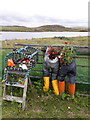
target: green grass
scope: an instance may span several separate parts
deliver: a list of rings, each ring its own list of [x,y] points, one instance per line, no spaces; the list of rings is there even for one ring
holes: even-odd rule
[[[68,93],[67,83],[66,86],[66,90],[65,94],[61,97],[62,96],[56,96],[54,95],[52,85],[50,81],[50,88],[48,92],[47,93],[43,93],[42,86],[43,88],[43,79],[41,78],[42,79],[32,79],[33,88],[32,92],[31,90],[29,86],[28,85],[27,95],[26,108],[24,112],[22,109],[22,105],[15,102],[16,101],[11,102],[3,101],[2,108],[2,117],[5,118],[27,118],[79,118],[77,119],[84,118],[90,118],[89,105],[89,101],[88,97],[84,97],[79,95],[79,93],[86,93],[84,94],[90,93],[89,86],[85,85],[79,84],[76,85],[76,89],[75,98],[73,99],[71,99]],[[87,37],[79,37],[77,38],[64,38],[63,40],[59,38],[54,39],[54,38],[49,39],[43,38],[45,39],[36,39],[28,40],[23,40],[7,41],[7,43],[3,42],[2,43],[2,47],[8,47],[6,48],[13,47],[14,42],[20,43],[39,44],[54,44],[60,45],[64,43],[64,41],[71,41],[73,45],[77,44],[78,45],[87,45]],[[1,51],[0,54],[2,54],[2,68],[0,68],[0,72],[1,70],[3,75],[4,67],[4,59],[6,54],[12,51],[13,50],[7,49],[8,50],[2,49],[2,53]],[[83,68],[77,67],[77,73],[79,74],[88,75],[88,68]],[[76,62],[77,65],[88,65],[88,60],[86,59],[77,59]],[[22,96],[23,91],[22,90],[22,89],[13,88],[13,94],[17,96]],[[87,82],[89,82],[88,81],[87,77],[76,77],[76,81]],[[29,74],[32,75],[37,76],[41,76],[42,78],[42,73],[41,72],[37,72],[33,71]],[[35,68],[32,69],[41,69],[42,71],[42,65],[38,65],[38,63]],[[44,58],[40,57],[39,57],[39,62],[42,62]],[[84,39],[84,43],[80,42],[83,40],[81,39]],[[10,93],[10,87],[8,90],[8,93]],[[75,39],[76,41],[78,43],[75,43]],[[2,87],[3,89],[3,85],[2,83]]]
[[[11,40],[3,41],[2,43],[2,47],[5,48],[5,47],[8,48],[13,48],[14,44],[16,43],[31,44],[46,45],[66,45],[63,43],[68,42],[69,44],[67,45],[75,45],[86,46],[90,45],[90,43],[88,41],[89,37],[85,36],[80,36],[82,37],[62,37],[64,38],[60,37],[46,38],[35,38],[27,40],[28,39],[22,40]]]
[[[78,92],[76,96],[73,100],[67,95],[69,94],[65,94],[63,97],[52,95],[54,94],[50,91],[46,94],[40,92],[40,88],[39,90],[35,88],[34,88],[33,92],[30,92],[29,88],[28,90],[27,95],[27,99],[26,108],[24,112],[21,107],[21,106],[22,105],[15,102],[11,102],[3,101],[3,110],[2,108],[3,113],[3,115],[2,113],[3,118],[24,118],[22,119],[27,118],[79,118],[77,119],[82,118],[89,118],[90,116],[90,112],[88,111],[89,107],[88,98],[86,97],[82,97],[78,95]]]

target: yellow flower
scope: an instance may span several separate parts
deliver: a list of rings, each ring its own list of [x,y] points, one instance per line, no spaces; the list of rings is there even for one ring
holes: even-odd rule
[[[23,80],[21,79],[23,78],[19,77],[18,81]]]
[[[2,83],[6,81],[4,80],[2,80]]]
[[[18,81],[23,80],[21,79],[23,78],[19,77]],[[24,81],[21,81],[23,82],[19,82],[22,84],[24,84]]]

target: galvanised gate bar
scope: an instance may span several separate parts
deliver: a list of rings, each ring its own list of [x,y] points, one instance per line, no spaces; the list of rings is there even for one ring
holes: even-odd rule
[[[85,68],[88,69],[88,73],[86,74],[81,74],[77,73],[77,78],[81,78],[81,79],[85,77],[87,78],[87,82],[79,81],[76,79],[77,87],[80,88],[78,86],[82,85],[81,88],[82,90],[82,86],[86,86],[86,88],[88,88],[89,91],[90,83],[90,79],[88,78],[90,78],[89,71],[90,65],[89,64],[90,56],[89,58],[90,52],[90,47],[88,46],[79,46],[75,45],[77,46],[72,46],[76,48],[77,55],[76,60],[80,59],[82,62],[83,59],[88,61],[88,65],[79,64],[81,65],[79,65],[78,63],[77,68],[83,68],[81,69]],[[39,49],[40,51],[38,54],[38,60],[37,64],[40,66],[42,66],[43,61],[43,58],[42,61],[40,60],[42,55],[42,58],[44,57],[44,54],[41,50],[41,48],[50,46],[55,47],[62,47],[59,45],[42,45],[28,44],[15,43],[14,46],[14,48],[17,48],[19,45],[19,47],[24,46],[31,46]],[[41,74],[41,76],[35,75],[31,76],[31,78],[39,78],[39,79],[43,77],[42,75],[42,68],[40,69],[34,69],[31,71],[35,72],[33,71],[38,72],[40,72]],[[85,93],[86,94],[81,94],[83,93],[79,94],[85,96],[90,96],[90,95]],[[90,91],[87,92],[89,92],[90,94]],[[70,47],[72,47],[71,45]]]

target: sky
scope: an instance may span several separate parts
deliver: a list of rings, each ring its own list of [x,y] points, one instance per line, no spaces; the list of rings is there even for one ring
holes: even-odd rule
[[[0,25],[11,25],[9,26],[16,25],[30,27],[36,27],[46,25],[62,25],[66,27],[88,27],[88,4],[89,0],[4,0],[0,1]]]

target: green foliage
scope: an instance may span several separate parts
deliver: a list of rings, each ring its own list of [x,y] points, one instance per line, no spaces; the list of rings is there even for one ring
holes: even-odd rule
[[[67,96],[65,92],[61,97],[63,101],[64,99],[65,101],[66,96]]]
[[[68,46],[64,47],[63,45],[63,48],[61,50],[61,54],[62,54],[60,58],[60,62],[66,65],[72,62],[73,60],[76,56],[76,51],[74,47],[66,47]]]
[[[18,108],[22,108],[22,104],[18,104]]]

